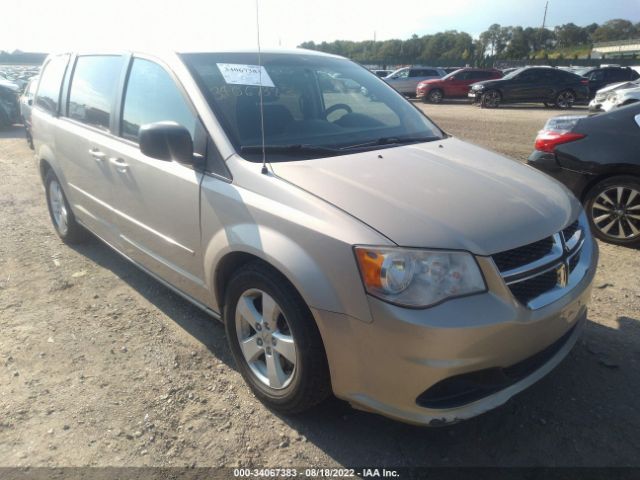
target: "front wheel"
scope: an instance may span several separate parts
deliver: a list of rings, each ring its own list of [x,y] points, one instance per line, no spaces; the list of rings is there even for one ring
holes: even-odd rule
[[[304,411],[321,402],[330,394],[330,377],[324,347],[318,330],[310,311],[298,294],[283,276],[263,263],[257,262],[244,267],[232,277],[227,287],[225,298],[224,319],[228,342],[239,371],[258,399],[275,410],[285,413],[296,413]]]
[[[640,246],[640,179],[629,176],[618,176],[604,180],[591,189],[586,196],[585,203],[587,212],[592,229],[595,235],[602,240],[614,244],[628,246]]]
[[[568,109],[572,107],[575,101],[575,94],[570,90],[565,90],[558,93],[555,100],[555,104],[558,108],[563,109]]]
[[[501,96],[499,92],[495,90],[491,90],[486,92],[482,95],[481,104],[482,108],[495,108],[499,107],[501,100]]]
[[[442,102],[443,98],[443,93],[440,89],[436,89],[431,91],[428,95],[428,99],[430,103],[438,104]]]

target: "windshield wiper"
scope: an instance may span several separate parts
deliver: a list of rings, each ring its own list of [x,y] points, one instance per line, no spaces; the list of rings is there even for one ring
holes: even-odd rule
[[[251,154],[261,154],[264,148],[265,153],[287,154],[304,153],[333,153],[340,152],[340,150],[335,148],[318,146],[303,144],[285,144],[283,145],[265,145],[264,147],[261,145],[250,145],[241,147],[241,152]]]
[[[382,137],[372,141],[354,145],[343,147],[342,150],[349,149],[354,149],[375,146],[388,146],[427,142],[441,140],[441,137],[431,136],[419,136],[415,137]]]

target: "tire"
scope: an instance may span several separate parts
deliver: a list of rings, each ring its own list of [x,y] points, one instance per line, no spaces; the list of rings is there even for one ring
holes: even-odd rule
[[[74,244],[81,243],[87,239],[89,233],[79,224],[78,224],[66,198],[58,179],[52,170],[48,170],[45,179],[45,187],[48,210],[55,230],[62,241],[68,244]]]
[[[257,398],[272,409],[285,414],[300,413],[324,401],[331,393],[329,370],[321,337],[311,313],[303,300],[283,275],[261,262],[254,262],[243,267],[233,275],[227,286],[225,297],[224,320],[228,343],[239,371]],[[272,307],[269,311],[274,312],[268,319],[263,318],[263,306],[266,299]],[[243,353],[241,342],[246,346]]]
[[[426,98],[427,98],[430,103],[438,104],[442,103],[442,101],[444,97],[443,91],[439,89],[435,89],[431,91],[430,91]]]
[[[562,91],[558,93],[555,99],[555,106],[560,109],[567,109],[572,108],[575,101],[575,93],[572,91],[567,89]]]
[[[498,108],[500,104],[501,100],[501,95],[499,91],[495,90],[490,90],[483,93],[481,99],[480,103],[482,108]]]
[[[632,176],[616,176],[605,179],[594,186],[587,194],[584,201],[587,214],[593,232],[596,237],[606,242],[618,245],[629,246],[640,246],[640,179]]]

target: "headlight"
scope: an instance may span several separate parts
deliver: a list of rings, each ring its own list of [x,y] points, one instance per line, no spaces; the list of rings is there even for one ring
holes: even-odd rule
[[[472,89],[475,90],[480,90],[484,89],[484,85],[480,84],[475,84],[477,85],[473,85]]]
[[[414,249],[378,247],[356,247],[355,252],[360,272],[366,291],[370,294],[385,301],[407,307],[426,307],[434,305],[449,298],[463,296],[486,291],[486,286],[483,277],[475,260],[469,253]]]
[[[607,99],[608,101],[613,103],[617,103],[618,98],[617,93],[613,92],[609,94],[608,93]]]

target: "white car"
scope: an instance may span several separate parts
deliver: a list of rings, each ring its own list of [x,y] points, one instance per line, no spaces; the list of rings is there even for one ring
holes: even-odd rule
[[[589,103],[589,112],[607,112],[617,107],[624,106],[640,101],[640,81],[636,80],[631,82],[623,82],[609,85],[597,91],[596,95],[593,100]]]

